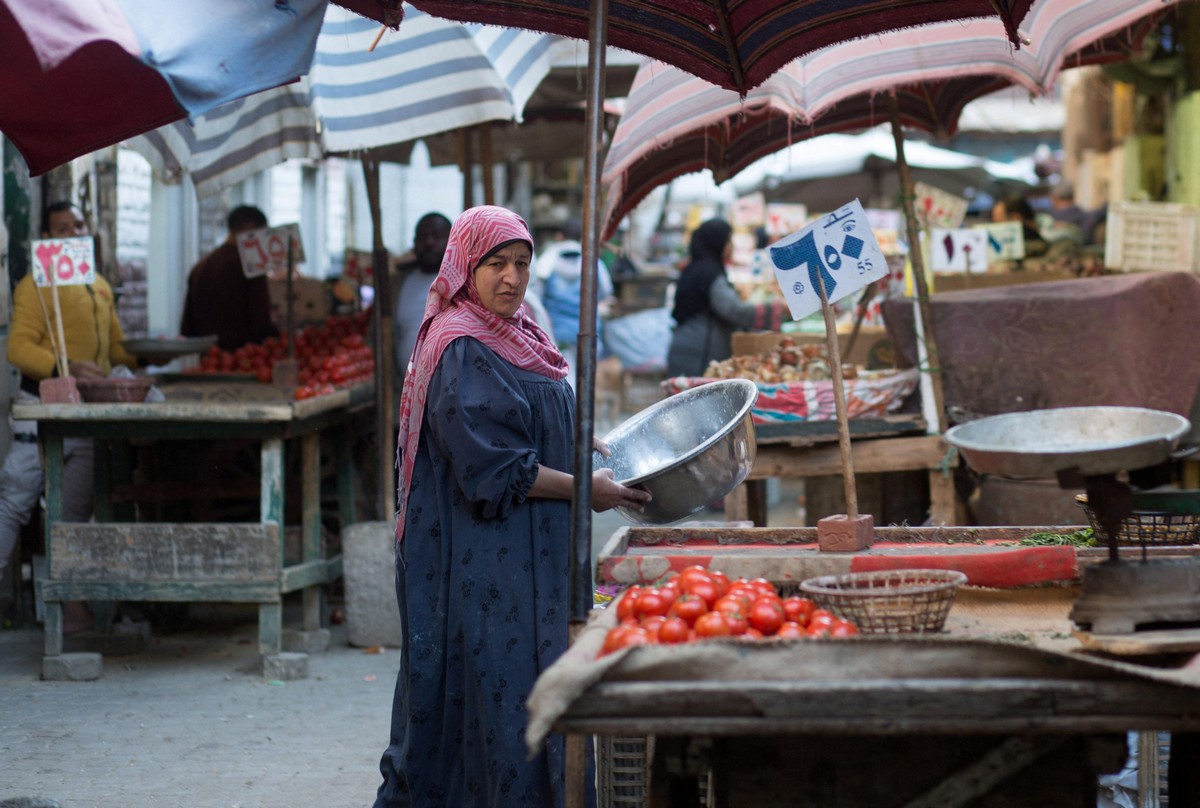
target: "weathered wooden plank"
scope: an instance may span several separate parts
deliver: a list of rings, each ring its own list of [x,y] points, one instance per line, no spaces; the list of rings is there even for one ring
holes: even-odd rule
[[[901,437],[851,442],[852,459],[856,473],[863,473],[931,469],[938,467],[947,453],[947,444],[938,435],[914,437]],[[839,447],[835,445],[821,445],[804,448],[766,445],[759,446],[749,479],[784,477],[836,476],[842,474],[842,464]]]
[[[58,581],[48,580],[43,583],[43,594],[47,602],[84,600],[95,601],[157,601],[182,602],[274,603],[280,601],[280,591],[275,583],[254,582],[178,581],[145,582],[137,581]]]
[[[1045,732],[1113,732],[1134,728],[1171,729],[1193,725],[1200,710],[1200,690],[1144,681],[983,678],[975,679],[890,679],[843,681],[687,681],[606,683],[591,687],[555,725],[559,731],[582,731],[606,734],[645,735],[689,734],[700,735],[754,734],[773,732],[818,732],[891,734],[907,732],[976,732],[1021,733],[1032,729]]]
[[[225,583],[278,582],[280,569],[278,529],[273,525],[257,523],[110,523],[106,524],[56,522],[51,525],[49,580],[125,582],[205,582]]]
[[[837,421],[809,421],[763,424],[755,426],[755,436],[759,445],[784,444],[794,446],[804,446],[838,440]],[[925,421],[918,416],[901,415],[870,418],[852,418],[847,421],[852,439],[882,438],[909,435],[924,435],[927,429]]]
[[[284,568],[281,572],[279,590],[284,593],[331,582],[335,579],[332,574],[333,570],[326,561],[319,559]]]

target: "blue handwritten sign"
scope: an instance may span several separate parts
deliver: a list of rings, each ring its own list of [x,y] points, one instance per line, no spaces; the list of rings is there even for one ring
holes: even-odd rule
[[[793,318],[798,320],[821,309],[821,297],[818,283],[823,284],[826,297],[831,302],[847,296],[888,275],[888,267],[884,256],[872,232],[864,209],[857,199],[768,247],[776,277],[783,292]]]

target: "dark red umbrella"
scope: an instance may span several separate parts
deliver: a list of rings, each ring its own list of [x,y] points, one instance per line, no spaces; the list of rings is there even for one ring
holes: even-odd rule
[[[743,93],[765,80],[783,65],[804,54],[835,43],[895,29],[945,21],[997,16],[1014,46],[1019,44],[1017,28],[1034,0],[717,0],[676,0],[672,2],[651,2],[647,0],[608,0],[607,43],[669,63],[721,87]],[[476,0],[466,3],[455,0],[413,0],[416,7],[447,18],[524,28],[589,39],[589,3],[578,0]]]
[[[70,0],[0,0],[0,130],[18,147],[34,176],[82,155],[249,94],[290,82],[308,72],[327,0],[281,0],[250,3],[240,0],[213,0],[164,6],[151,0],[97,0],[88,4]],[[399,13],[390,13],[390,0],[344,0],[344,6],[396,26]]]

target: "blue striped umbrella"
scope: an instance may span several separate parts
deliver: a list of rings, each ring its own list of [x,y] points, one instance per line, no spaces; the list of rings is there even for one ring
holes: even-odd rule
[[[526,102],[549,71],[554,36],[522,30],[449,22],[407,6],[399,32],[387,35],[374,50],[368,50],[380,26],[340,8],[329,7],[318,39],[312,69],[302,81],[229,103],[195,119],[194,123],[177,122],[129,141],[127,145],[144,155],[162,178],[169,181],[189,172],[200,196],[216,192],[288,158],[318,158],[324,155],[355,153],[413,141],[432,135],[493,120],[520,120]]]

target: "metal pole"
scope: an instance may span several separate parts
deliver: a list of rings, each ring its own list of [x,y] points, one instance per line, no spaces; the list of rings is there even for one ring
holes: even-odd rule
[[[576,386],[577,390],[574,456],[574,496],[572,502],[570,549],[570,621],[578,623],[585,622],[593,603],[591,560],[592,513],[591,504],[592,445],[594,433],[594,400],[596,349],[597,264],[599,253],[599,187],[603,113],[607,0],[592,0],[590,11],[588,70],[588,94],[585,123],[586,137],[584,177],[581,307],[577,345]]]

